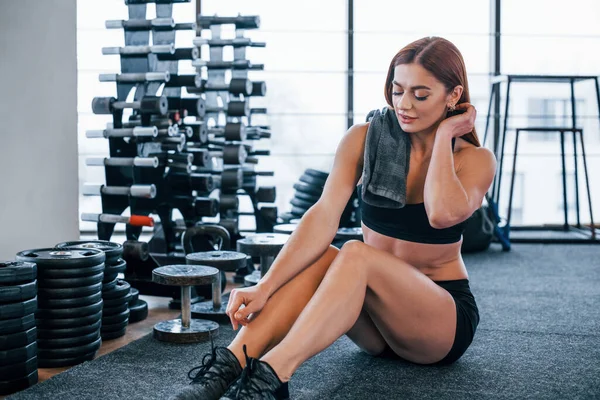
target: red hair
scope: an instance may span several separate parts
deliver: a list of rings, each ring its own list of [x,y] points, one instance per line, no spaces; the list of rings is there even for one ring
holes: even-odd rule
[[[444,85],[449,93],[458,85],[463,86],[464,90],[457,104],[465,103],[466,102],[470,103],[470,97],[466,70],[463,58],[460,52],[453,43],[447,40],[439,37],[426,37],[413,42],[403,48],[395,55],[390,64],[385,84],[385,98],[389,106],[393,109],[392,96],[392,85],[395,67],[399,65],[406,64],[416,63],[422,66]],[[478,147],[482,147],[474,128],[473,131],[460,137]]]

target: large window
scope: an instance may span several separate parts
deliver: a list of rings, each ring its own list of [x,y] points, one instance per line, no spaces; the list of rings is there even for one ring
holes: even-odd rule
[[[346,130],[348,93],[353,93],[354,113],[350,116],[355,123],[363,122],[368,111],[385,106],[383,86],[389,63],[396,52],[411,41],[427,36],[441,36],[453,42],[465,58],[472,102],[478,110],[477,129],[481,136],[484,132],[490,87],[493,29],[491,22],[495,1],[468,0],[460,2],[433,0],[427,2],[376,0],[354,0],[354,66],[352,91],[347,87],[348,25],[348,2],[344,0],[291,2],[271,0],[242,1],[202,0],[203,15],[258,15],[261,19],[261,29],[246,32],[254,40],[266,42],[267,48],[249,48],[248,57],[253,63],[264,63],[265,71],[251,72],[251,79],[267,81],[267,98],[252,98],[253,107],[267,107],[267,122],[272,128],[273,138],[256,146],[270,148],[272,155],[261,159],[257,169],[275,171],[275,177],[259,177],[259,185],[276,185],[278,193],[277,205],[281,212],[289,211],[294,183],[307,167],[330,171],[337,145]],[[596,0],[574,0],[564,7],[551,6],[544,0],[501,0],[501,73],[599,75],[600,52],[592,51],[600,45],[599,4]],[[123,31],[104,29],[105,19],[128,19],[124,0],[78,0],[78,49],[80,182],[104,182],[103,168],[85,167],[85,157],[109,154],[106,140],[92,140],[85,137],[85,130],[103,128],[111,118],[91,114],[91,99],[96,96],[115,96],[115,84],[98,82],[98,73],[120,71],[119,56],[102,56],[101,47],[123,45]],[[510,174],[514,129],[520,127],[571,124],[570,93],[568,85],[518,84],[511,87],[511,117],[508,122],[506,157],[504,164],[505,178]],[[519,149],[519,169],[521,215],[513,221],[525,224],[547,221],[560,218],[554,199],[549,210],[527,205],[540,203],[538,183],[557,174],[547,169],[559,166],[559,145],[552,136],[524,136]],[[600,171],[600,134],[598,112],[593,82],[576,83],[577,126],[584,129],[593,199],[600,198],[600,180],[593,171]],[[192,22],[195,18],[195,1],[173,5],[176,22]],[[82,212],[101,212],[100,198],[81,197],[80,208]],[[178,31],[176,47],[189,47],[195,33]],[[189,62],[180,62],[180,70],[187,74],[195,71]],[[82,229],[95,230],[95,224],[81,223]],[[508,179],[503,179],[502,192],[508,191]],[[151,17],[155,6],[151,4],[147,6]],[[223,36],[233,35],[233,31],[224,30]]]

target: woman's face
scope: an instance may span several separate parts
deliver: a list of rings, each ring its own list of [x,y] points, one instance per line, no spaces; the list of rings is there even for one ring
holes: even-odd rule
[[[392,97],[394,109],[401,127],[405,132],[414,133],[423,132],[445,119],[449,103],[455,104],[462,93],[462,87],[458,87],[460,94],[456,97],[457,88],[449,94],[443,84],[419,64],[413,63],[395,66],[392,88]]]

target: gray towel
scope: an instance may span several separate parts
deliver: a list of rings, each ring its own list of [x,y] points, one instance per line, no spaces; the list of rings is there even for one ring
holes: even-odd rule
[[[372,115],[366,138],[364,157],[362,192],[363,201],[373,206],[388,208],[403,208],[406,203],[406,197],[407,177],[409,169],[411,141],[409,135],[401,129],[394,111],[384,107],[381,111],[377,110],[371,111],[368,117]]]

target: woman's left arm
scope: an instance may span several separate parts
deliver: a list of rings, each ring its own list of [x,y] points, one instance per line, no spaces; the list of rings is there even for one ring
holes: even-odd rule
[[[424,193],[425,207],[431,226],[438,229],[446,228],[457,224],[469,218],[481,205],[484,197],[491,185],[495,174],[496,162],[494,155],[489,149],[482,147],[470,147],[462,150],[458,167],[455,172],[454,156],[451,143],[453,138],[462,136],[466,130],[471,131],[474,120],[474,116],[467,113],[452,117],[442,122],[437,131],[432,155],[425,182]],[[450,121],[456,118],[459,120]],[[473,121],[469,123],[471,117]]]

